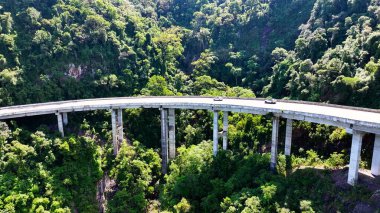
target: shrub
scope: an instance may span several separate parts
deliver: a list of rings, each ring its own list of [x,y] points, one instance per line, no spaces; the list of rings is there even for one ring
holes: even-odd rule
[[[334,153],[333,152],[327,160],[326,159],[325,165],[330,168],[337,168],[341,166],[343,166],[345,165],[344,154],[340,153],[339,154],[335,152]]]

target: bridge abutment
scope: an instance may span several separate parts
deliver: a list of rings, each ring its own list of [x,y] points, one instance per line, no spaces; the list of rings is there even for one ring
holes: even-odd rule
[[[349,167],[348,178],[347,183],[351,185],[355,185],[357,183],[358,179],[358,174],[360,161],[360,157],[362,144],[363,135],[364,133],[360,131],[354,130],[353,131],[352,141],[351,150]]]
[[[380,175],[380,135],[376,134],[375,137],[373,152],[371,168],[371,173],[376,176]]]

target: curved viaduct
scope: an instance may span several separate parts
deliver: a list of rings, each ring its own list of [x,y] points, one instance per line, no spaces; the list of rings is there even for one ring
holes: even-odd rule
[[[122,109],[133,108],[158,108],[161,112],[161,138],[163,167],[163,171],[166,172],[168,159],[175,157],[175,109],[200,109],[209,110],[214,112],[213,124],[213,151],[216,156],[218,149],[218,140],[219,136],[218,127],[218,115],[220,111],[223,112],[223,130],[221,135],[223,139],[222,149],[227,149],[228,112],[238,112],[264,115],[269,113],[273,115],[273,121],[271,155],[271,168],[274,170],[277,160],[279,122],[280,117],[286,119],[285,155],[290,155],[292,135],[292,120],[299,120],[335,126],[345,128],[347,132],[352,134],[352,142],[350,158],[348,178],[347,182],[352,185],[355,185],[358,179],[358,172],[360,160],[360,155],[362,143],[362,138],[365,133],[376,133],[371,169],[372,174],[376,175],[380,175],[380,111],[368,109],[348,107],[333,105],[291,101],[279,101],[275,104],[267,104],[261,99],[253,99],[225,98],[221,100],[215,99],[211,97],[188,97],[125,97],[92,99],[65,101],[36,104],[23,105],[0,108],[0,120],[31,116],[50,114],[57,114],[59,132],[64,136],[64,127],[68,122],[67,113],[82,111],[99,110],[111,110],[112,130],[113,138],[114,154],[117,154],[120,145],[123,139]]]

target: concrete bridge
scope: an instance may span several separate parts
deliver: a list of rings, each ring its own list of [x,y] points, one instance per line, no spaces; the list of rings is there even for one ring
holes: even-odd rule
[[[306,102],[288,101],[279,101],[275,104],[265,104],[263,99],[224,98],[222,101],[211,97],[183,97],[130,97],[91,99],[55,102],[15,106],[0,108],[0,120],[31,116],[51,114],[57,114],[58,128],[62,136],[64,136],[64,127],[68,122],[67,113],[82,111],[101,110],[111,110],[112,130],[113,138],[114,154],[118,153],[119,147],[123,139],[122,109],[135,108],[156,108],[161,110],[161,140],[162,150],[163,172],[167,171],[167,160],[175,157],[175,109],[200,109],[209,110],[214,112],[213,124],[213,152],[215,156],[218,151],[218,140],[219,136],[218,127],[218,116],[219,112],[223,112],[223,128],[222,137],[223,139],[222,148],[227,150],[228,112],[235,112],[266,115],[273,114],[273,121],[271,155],[271,169],[275,168],[277,160],[279,124],[279,119],[283,118],[287,119],[286,125],[285,154],[289,156],[291,152],[292,132],[292,120],[298,120],[330,125],[345,128],[348,133],[352,134],[352,142],[350,158],[348,178],[347,182],[352,185],[355,185],[358,179],[358,173],[363,134],[368,133],[372,133],[376,134],[371,168],[372,175],[380,175],[380,111],[376,110]]]

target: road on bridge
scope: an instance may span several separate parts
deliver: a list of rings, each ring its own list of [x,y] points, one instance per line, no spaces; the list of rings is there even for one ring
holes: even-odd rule
[[[0,119],[5,119],[38,115],[49,114],[60,112],[69,112],[126,108],[165,108],[188,109],[200,109],[250,113],[257,114],[264,114],[273,113],[281,117],[308,121],[317,123],[328,124],[345,128],[353,128],[374,133],[380,133],[380,111],[358,108],[352,108],[334,105],[319,104],[308,102],[297,102],[279,101],[275,104],[267,104],[261,99],[252,99],[224,98],[220,102],[211,97],[185,97],[122,97],[66,101],[14,106],[0,108]]]

